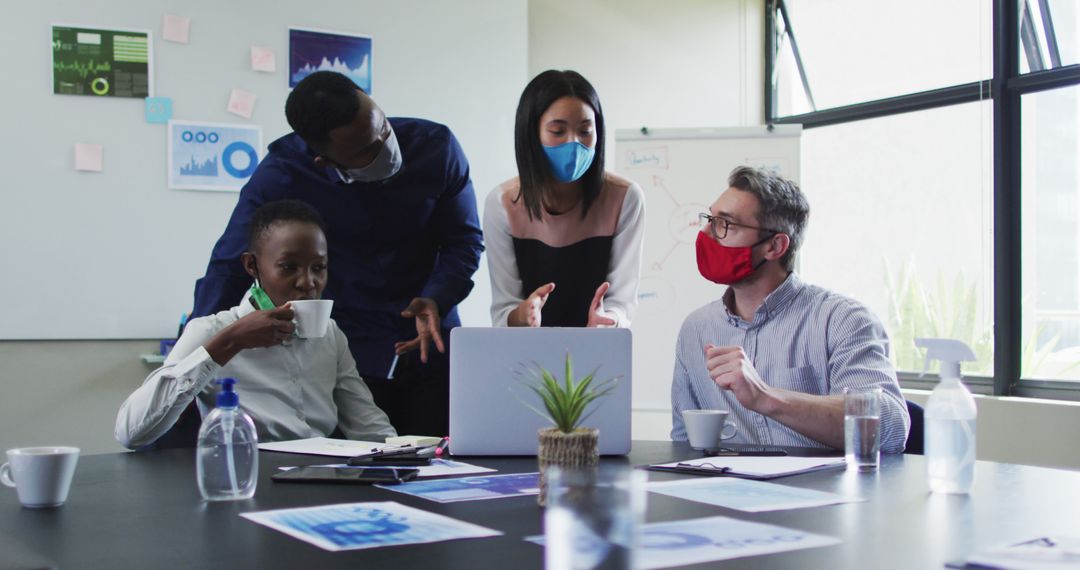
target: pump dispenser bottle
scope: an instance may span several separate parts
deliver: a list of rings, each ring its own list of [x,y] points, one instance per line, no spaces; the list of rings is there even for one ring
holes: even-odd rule
[[[258,440],[255,426],[251,418],[239,408],[239,397],[234,390],[235,378],[226,378],[215,383],[222,385],[217,398],[217,407],[204,419],[199,433],[196,459],[198,485],[203,498],[209,501],[217,501],[247,499],[253,496],[256,488],[258,473]]]
[[[976,450],[976,424],[977,410],[975,401],[967,387],[960,382],[960,361],[975,361],[974,352],[961,341],[950,339],[936,339],[924,338],[915,340],[916,346],[928,349],[924,373],[932,360],[940,360],[940,382],[929,398],[925,411],[925,448],[928,482],[933,493],[968,494],[973,487]]]

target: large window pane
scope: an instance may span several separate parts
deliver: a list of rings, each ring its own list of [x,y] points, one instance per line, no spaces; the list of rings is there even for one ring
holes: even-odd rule
[[[1022,101],[1022,289],[1024,379],[1080,379],[1080,175],[1077,170],[1080,166],[1080,86],[1024,95]]]
[[[1020,64],[1022,73],[1055,68],[1080,63],[1080,8],[1076,0],[1019,0],[1020,45],[1021,51]]]
[[[852,0],[785,0],[791,28],[801,55],[813,100],[818,110],[978,81],[991,76],[991,2],[987,0],[910,0],[903,2]],[[803,92],[789,38],[783,38],[777,63],[777,112],[780,117],[812,111]],[[778,19],[778,29],[784,29],[784,23]]]
[[[800,270],[808,281],[848,295],[866,304],[883,321],[892,339],[891,352],[899,370],[921,372],[922,356],[913,339],[920,336],[960,338],[974,347],[979,362],[964,365],[965,375],[992,375],[993,365],[992,212],[991,103],[979,102],[808,130],[803,133],[802,181],[812,209]]]

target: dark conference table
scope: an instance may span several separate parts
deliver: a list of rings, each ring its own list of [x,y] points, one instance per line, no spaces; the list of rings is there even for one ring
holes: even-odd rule
[[[253,500],[227,503],[204,503],[197,492],[193,449],[155,452],[94,455],[81,457],[67,504],[59,509],[33,510],[20,507],[13,489],[0,488],[0,568],[52,563],[62,568],[393,568],[399,570],[418,568],[543,568],[543,549],[521,538],[542,533],[542,513],[533,496],[443,504],[366,486],[271,483],[269,477],[279,466],[328,463],[334,458],[261,452],[259,485]],[[885,456],[877,473],[864,474],[837,470],[782,478],[773,482],[867,498],[865,502],[753,514],[648,493],[648,523],[719,515],[801,529],[842,539],[840,545],[711,563],[699,568],[936,568],[984,547],[1041,535],[1078,535],[1080,526],[1080,472],[985,462],[977,463],[975,490],[971,496],[930,496],[925,479],[923,456]],[[328,552],[237,516],[240,512],[352,502],[391,500],[505,532],[505,536],[344,552]],[[683,443],[636,441],[628,458],[614,459],[639,465],[701,456]],[[458,458],[505,472],[535,472],[536,458]],[[649,480],[669,480],[688,476],[649,472]]]

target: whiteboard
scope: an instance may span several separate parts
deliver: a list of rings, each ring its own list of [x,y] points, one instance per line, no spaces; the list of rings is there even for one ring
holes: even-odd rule
[[[799,178],[801,125],[778,125],[771,129],[764,127],[647,130],[620,130],[616,132],[616,172],[642,185],[646,199],[646,224],[638,311],[632,323],[634,342],[633,372],[634,376],[633,406],[635,410],[669,410],[676,339],[683,320],[692,311],[721,297],[725,288],[705,280],[698,272],[694,245],[698,231],[698,213],[705,212],[727,187],[727,176],[737,166],[746,165],[766,168],[797,182]]]
[[[283,113],[288,92],[288,25],[372,36],[379,72],[374,78],[373,95],[389,116],[416,116],[445,124],[453,130],[470,160],[473,183],[479,196],[515,173],[513,151],[514,112],[527,72],[527,0],[412,0],[404,3],[379,0],[324,0],[317,4],[252,0],[111,0],[40,0],[7,6],[7,17],[0,19],[0,49],[11,55],[6,71],[11,80],[0,106],[0,121],[10,127],[0,148],[1,191],[5,202],[0,233],[5,267],[0,285],[4,308],[0,321],[0,339],[113,339],[170,338],[176,334],[180,314],[191,309],[195,281],[204,274],[211,250],[237,201],[237,192],[167,190],[167,125],[146,123],[143,99],[52,95],[51,24],[62,22],[94,27],[151,30],[153,46],[153,93],[173,99],[174,119],[262,127],[264,146],[290,131]],[[74,143],[103,144],[104,172],[74,171]],[[163,41],[161,31],[164,14],[191,18],[190,41],[186,44]],[[232,115],[225,110],[233,87],[257,94],[252,119]],[[276,73],[255,72],[250,65],[251,46],[271,47],[276,55]],[[487,322],[488,299],[476,299],[462,313],[466,321]],[[480,298],[488,290],[486,273],[475,276]]]

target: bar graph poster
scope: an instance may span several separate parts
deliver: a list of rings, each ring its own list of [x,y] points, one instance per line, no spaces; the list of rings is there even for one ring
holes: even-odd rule
[[[101,29],[54,24],[52,28],[53,76],[53,94],[137,98],[142,99],[153,95],[152,66],[152,37],[150,31],[138,30]]]
[[[289,87],[293,88],[304,78],[316,71],[334,71],[344,74],[368,94],[372,94],[372,56],[373,42],[371,36],[357,35],[289,27]]]
[[[168,188],[175,189],[221,191],[239,191],[253,173],[259,161],[262,147],[262,127],[233,124],[221,124],[181,121],[169,121],[168,178]]]

